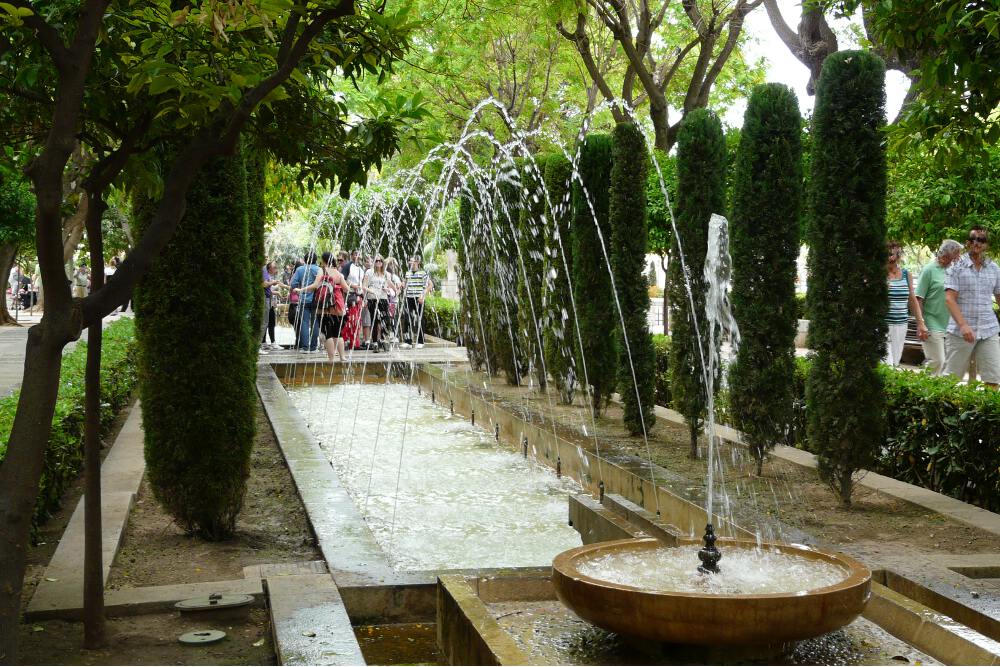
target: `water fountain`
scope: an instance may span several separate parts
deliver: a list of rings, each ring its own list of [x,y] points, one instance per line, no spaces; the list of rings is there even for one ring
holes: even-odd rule
[[[730,525],[732,521],[714,513],[714,408],[709,404],[707,427],[709,454],[706,512],[708,523],[703,539],[679,539],[679,545],[665,546],[654,539],[611,541],[575,548],[557,555],[553,563],[552,582],[561,602],[590,623],[623,635],[663,642],[728,645],[774,644],[820,635],[846,625],[861,613],[871,594],[871,572],[849,557],[800,545],[716,536],[713,527]],[[508,164],[516,154],[533,160],[521,135],[508,145],[470,127],[480,110],[495,106],[487,100],[473,111],[469,125],[457,143],[439,147],[414,169],[396,176],[404,198],[422,186],[427,188],[425,226],[458,194],[478,193],[481,225],[494,224],[515,235],[511,215],[493,195],[509,174]],[[725,330],[736,345],[739,335],[726,303],[729,275],[725,219],[713,215],[706,272],[710,286],[708,304],[711,337]],[[519,253],[491,268],[511,272],[510,281],[538,282],[551,278],[529,274]],[[490,142],[497,156],[489,170],[475,164],[465,144],[474,139]],[[702,371],[708,383],[720,362],[714,344],[700,351]],[[434,161],[441,169],[435,183],[421,181],[420,170]],[[538,192],[523,191],[523,197],[543,197],[549,211],[561,202],[551,202],[543,184]],[[335,237],[347,217],[349,205],[330,224]],[[508,317],[500,335],[512,338],[518,335]],[[583,386],[588,386],[586,359],[577,360]],[[530,301],[526,304],[537,323],[543,306]],[[556,236],[554,256],[566,258],[562,241]],[[576,169],[578,157],[563,149],[574,165],[573,178],[580,179]],[[396,492],[385,499],[395,517]],[[594,447],[601,454],[595,425],[591,421]],[[482,319],[472,324],[486,338]],[[612,311],[621,317],[615,290]],[[364,223],[370,224],[374,209],[368,207]],[[539,330],[527,333],[540,346]],[[575,318],[575,303],[567,303],[568,313]],[[650,571],[664,578],[637,576]],[[526,459],[528,448],[526,440],[520,445]],[[661,188],[670,207],[661,173]],[[552,460],[561,464],[558,450]]]
[[[632,539],[598,543],[569,550],[555,557],[553,564],[553,585],[560,600],[582,618],[619,634],[660,642],[707,645],[775,645],[818,636],[845,626],[861,614],[871,595],[871,572],[861,563],[845,555],[804,546],[716,537],[713,526],[715,433],[714,410],[710,391],[706,425],[708,460],[706,514],[709,520],[700,550],[698,539],[680,539],[677,546],[661,544],[657,539]],[[708,284],[706,306],[710,345],[707,353],[702,349],[705,383],[715,376],[719,361],[713,337],[721,330],[729,333],[733,347],[738,346],[739,334],[728,303],[730,272],[727,223],[723,216],[713,215],[709,225],[709,239],[704,278]],[[725,548],[725,566],[718,566],[723,555],[716,543]]]

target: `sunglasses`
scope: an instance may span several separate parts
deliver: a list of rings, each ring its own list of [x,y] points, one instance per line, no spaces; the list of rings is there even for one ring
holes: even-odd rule
[[[989,242],[986,236],[970,236],[968,240],[974,243],[981,243],[985,244]]]

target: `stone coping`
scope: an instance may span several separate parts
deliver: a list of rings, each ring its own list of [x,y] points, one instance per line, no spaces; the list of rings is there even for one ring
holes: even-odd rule
[[[131,408],[128,416],[101,468],[102,544],[103,580],[107,582],[111,567],[125,532],[129,513],[139,488],[145,467],[140,405],[137,401]],[[85,537],[84,515],[85,498],[81,497],[25,613],[25,619],[71,615],[82,607],[84,580],[83,558]]]

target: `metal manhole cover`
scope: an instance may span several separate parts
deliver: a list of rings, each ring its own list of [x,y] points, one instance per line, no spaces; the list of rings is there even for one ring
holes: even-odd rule
[[[215,593],[208,596],[193,598],[181,601],[175,604],[175,608],[183,612],[202,611],[217,609],[233,608],[245,606],[252,604],[254,600],[253,596],[244,594],[230,595],[226,595]]]
[[[215,643],[225,638],[226,632],[215,630],[199,630],[186,633],[182,635],[178,638],[180,643],[188,645],[203,645]]]

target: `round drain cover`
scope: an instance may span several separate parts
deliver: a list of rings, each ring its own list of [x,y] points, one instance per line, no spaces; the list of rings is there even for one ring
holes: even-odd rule
[[[181,601],[175,604],[175,608],[183,612],[202,611],[240,607],[252,604],[254,599],[251,595],[242,594],[232,595],[225,595],[216,593],[208,596],[193,598]]]
[[[180,643],[190,645],[203,645],[215,643],[225,638],[226,633],[218,630],[199,630],[186,633],[179,637]]]

